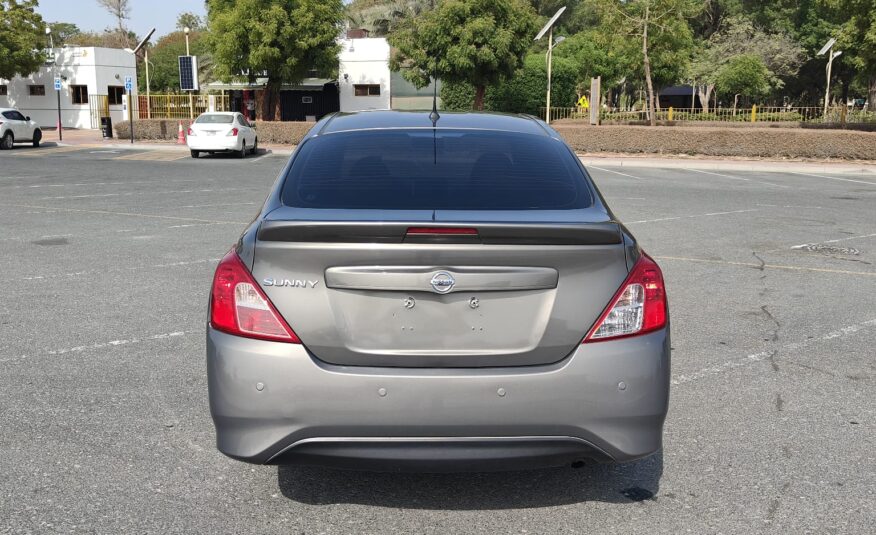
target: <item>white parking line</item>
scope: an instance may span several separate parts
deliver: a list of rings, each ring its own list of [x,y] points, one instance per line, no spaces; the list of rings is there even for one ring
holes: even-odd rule
[[[592,165],[588,165],[587,168],[591,168],[616,174],[632,178],[639,180],[644,180],[643,178],[625,173],[599,167]]]
[[[40,206],[36,205],[14,204],[0,204],[2,206],[43,210],[85,213],[104,215],[111,215],[127,217],[136,217],[162,219],[181,221],[190,221],[221,224],[227,224],[246,225],[250,223],[248,222],[215,220],[187,217],[168,216],[152,214],[122,212],[118,212],[105,210],[94,210],[67,208]]]
[[[734,176],[702,170],[690,168],[684,168],[684,170],[689,171],[711,175],[734,180],[745,181],[760,184],[768,185],[781,188],[790,188],[790,186],[777,184],[775,183],[759,180],[754,180],[747,178]]]
[[[865,184],[869,185],[876,186],[876,182],[867,181],[851,179],[821,175],[806,173],[789,171],[790,174],[827,179],[848,182]]]
[[[791,245],[791,249],[800,249],[808,247],[815,245],[841,242],[851,240],[868,238],[872,237],[876,237],[876,233],[873,234],[863,235],[857,236],[853,236],[831,240],[827,240],[819,242],[809,243],[792,246]]]
[[[748,355],[738,359],[726,361],[720,364],[708,367],[692,373],[673,376],[671,380],[671,385],[679,385],[695,381],[712,376],[721,375],[735,369],[747,366],[767,359],[775,354],[775,350],[769,350]],[[817,338],[813,338],[800,342],[780,346],[777,350],[784,352],[793,352],[813,344],[838,338],[842,338],[876,326],[876,318],[867,321],[838,329],[825,334]]]
[[[144,342],[168,339],[182,337],[197,331],[191,330],[187,330],[156,334],[139,338],[121,339],[87,345],[45,351],[41,354],[54,356],[91,351],[105,348],[136,344]],[[31,358],[29,355],[19,355],[19,356],[0,359],[0,363],[16,361]]]
[[[144,265],[125,268],[94,270],[88,270],[77,272],[72,272],[24,277],[12,280],[26,281],[45,280],[66,277],[73,277],[92,274],[101,274],[134,271],[146,269],[159,269],[194,265],[217,262],[221,259],[218,258],[203,259],[190,261],[183,261],[170,263],[151,265]]]
[[[688,218],[694,218],[743,213],[747,213],[759,211],[759,209],[746,209],[744,210],[740,210],[721,212],[716,212],[701,214],[678,216],[646,220],[641,220],[628,222],[624,223],[628,225],[635,224],[650,223],[657,222],[677,220]]]

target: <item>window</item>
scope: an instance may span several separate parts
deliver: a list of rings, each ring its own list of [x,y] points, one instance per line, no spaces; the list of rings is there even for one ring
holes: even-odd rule
[[[230,114],[203,114],[195,120],[196,123],[201,124],[230,124],[234,121],[234,116]]]
[[[285,179],[282,195],[284,205],[306,208],[445,210],[562,210],[586,208],[593,204],[586,178],[575,158],[563,144],[551,138],[518,133],[453,130],[399,130],[339,133],[312,138],[302,144]]]
[[[354,90],[355,96],[380,96],[380,84],[354,84]]]
[[[26,117],[19,112],[15,110],[11,110],[2,113],[3,117],[10,120],[21,121],[27,121]]]
[[[123,104],[125,91],[123,86],[108,86],[108,100],[109,104],[114,105],[119,105]]]
[[[0,96],[7,96],[8,94],[8,86],[4,84],[2,85],[0,85]]]
[[[73,104],[88,104],[88,93],[86,85],[69,85]]]
[[[30,96],[45,96],[45,85],[29,85],[28,87]]]

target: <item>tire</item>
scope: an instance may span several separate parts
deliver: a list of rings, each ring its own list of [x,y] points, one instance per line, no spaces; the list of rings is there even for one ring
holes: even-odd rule
[[[257,136],[254,140],[254,144],[251,151],[251,154],[255,155],[257,154],[258,146],[258,139]]]
[[[0,140],[0,150],[10,150],[13,148],[14,138],[13,134],[11,132],[7,131]]]
[[[235,156],[240,159],[245,158],[247,151],[247,149],[245,141],[242,141],[242,145],[240,150],[236,152]]]
[[[40,145],[41,140],[42,136],[42,133],[40,129],[36,129],[33,134],[32,139],[32,144],[34,148],[38,148]]]
[[[199,158],[200,152],[196,150],[191,150],[190,153],[191,153],[191,157],[196,159]]]

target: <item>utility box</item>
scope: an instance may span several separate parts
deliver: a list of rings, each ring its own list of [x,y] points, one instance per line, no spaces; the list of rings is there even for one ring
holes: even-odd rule
[[[112,120],[110,116],[100,117],[100,126],[103,138],[104,139],[113,139]]]

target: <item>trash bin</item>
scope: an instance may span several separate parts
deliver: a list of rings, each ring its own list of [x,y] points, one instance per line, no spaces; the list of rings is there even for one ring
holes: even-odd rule
[[[104,139],[113,139],[112,124],[111,117],[106,117],[101,117],[100,122],[102,134]]]

